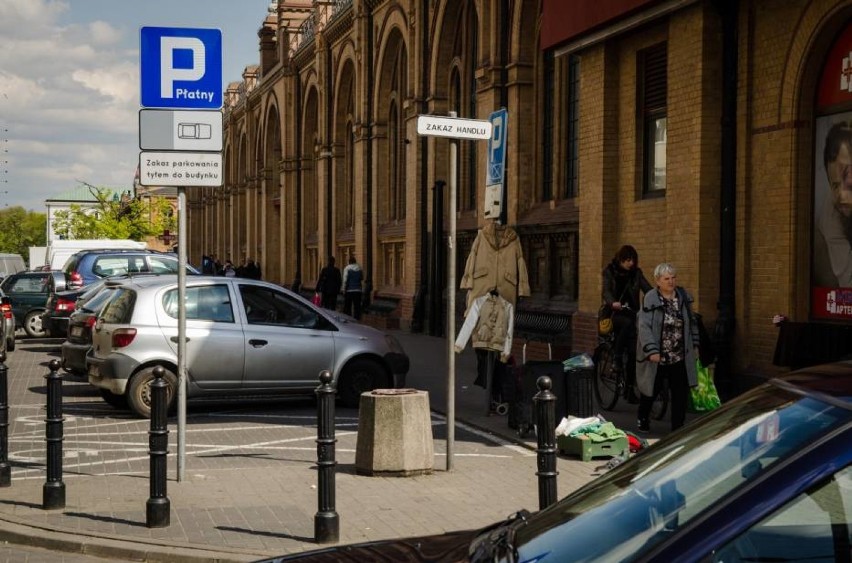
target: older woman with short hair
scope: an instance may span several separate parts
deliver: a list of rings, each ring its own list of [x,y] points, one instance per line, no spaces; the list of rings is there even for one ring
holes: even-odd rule
[[[639,430],[647,433],[650,429],[649,417],[655,396],[660,390],[662,381],[667,378],[671,395],[671,429],[675,430],[684,424],[690,387],[698,385],[696,363],[698,355],[699,333],[692,310],[692,296],[676,284],[677,269],[669,263],[661,263],[654,268],[654,279],[656,287],[645,295],[643,306],[638,316],[637,371],[637,384],[641,395],[638,413]]]

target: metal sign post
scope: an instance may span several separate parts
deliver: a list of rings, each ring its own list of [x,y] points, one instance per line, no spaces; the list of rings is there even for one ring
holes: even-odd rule
[[[184,481],[185,476],[186,434],[186,406],[187,384],[186,353],[186,276],[187,256],[186,233],[186,196],[184,187],[178,187],[178,301],[180,305],[178,309],[178,352],[177,356],[178,382],[178,446],[177,469],[178,482]]]
[[[177,478],[179,482],[185,479],[187,373],[186,303],[187,227],[185,186],[219,187],[223,184],[222,145],[222,35],[219,29],[144,27],[140,31],[140,100],[143,107],[160,109],[141,109],[139,115],[140,149],[140,182],[142,186],[178,187],[178,308],[177,369],[178,439]]]
[[[447,386],[447,426],[446,471],[452,470],[455,438],[455,361],[454,344],[455,336],[456,268],[456,220],[457,206],[456,202],[457,184],[457,163],[458,139],[483,140],[492,138],[492,121],[464,119],[457,118],[455,112],[450,112],[450,117],[423,115],[418,116],[417,129],[419,135],[446,137],[450,138],[449,186],[450,226],[448,241],[449,254],[448,261],[448,298],[447,363],[448,367]]]

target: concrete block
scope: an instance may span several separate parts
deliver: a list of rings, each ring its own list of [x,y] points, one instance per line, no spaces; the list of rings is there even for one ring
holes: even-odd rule
[[[360,398],[355,468],[357,474],[383,476],[412,476],[432,473],[434,452],[428,392],[411,389],[379,389],[363,393]]]

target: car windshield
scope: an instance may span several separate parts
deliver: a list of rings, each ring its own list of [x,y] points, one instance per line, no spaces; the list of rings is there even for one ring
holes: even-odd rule
[[[515,542],[521,561],[629,561],[639,556],[737,489],[758,478],[781,459],[792,457],[804,446],[814,442],[833,429],[848,423],[852,415],[849,409],[803,395],[782,386],[766,385],[743,396],[743,400],[726,406],[708,415],[689,427],[690,431],[676,434],[621,465],[550,507],[534,515],[529,524],[517,531]]]

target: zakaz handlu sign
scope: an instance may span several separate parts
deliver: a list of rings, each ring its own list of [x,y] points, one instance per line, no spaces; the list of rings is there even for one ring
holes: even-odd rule
[[[217,109],[222,107],[222,32],[217,29],[171,28],[159,27],[142,27],[140,34],[141,106],[150,108]]]
[[[417,123],[417,131],[419,135],[436,136],[465,139],[477,139],[482,140],[491,138],[492,130],[492,125],[491,121],[426,115],[419,115]]]

